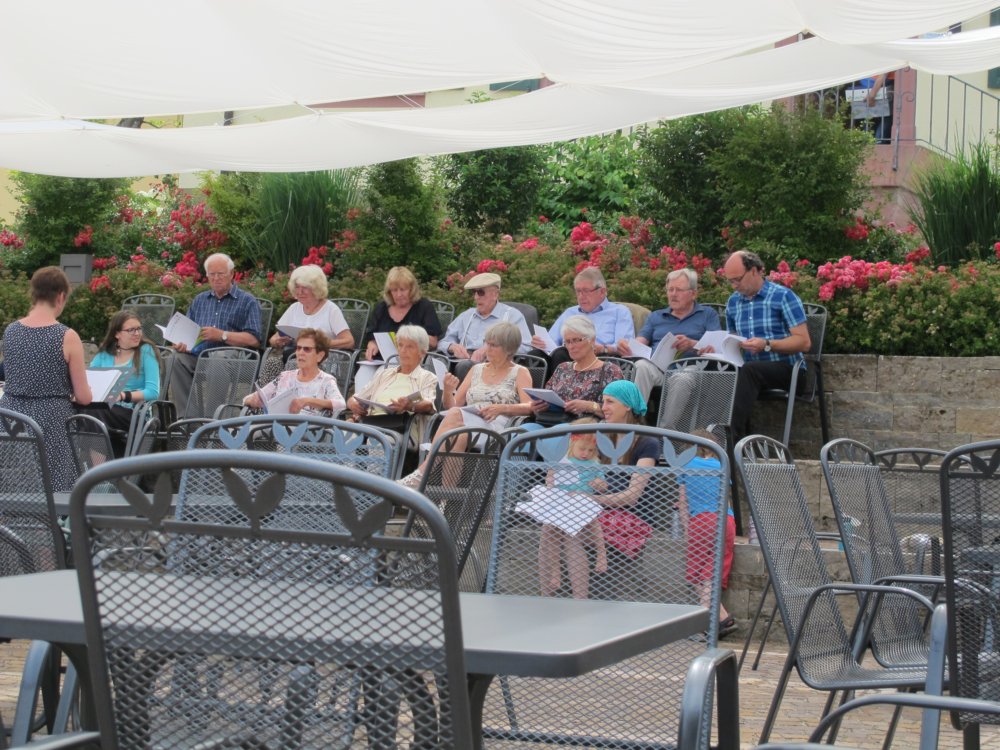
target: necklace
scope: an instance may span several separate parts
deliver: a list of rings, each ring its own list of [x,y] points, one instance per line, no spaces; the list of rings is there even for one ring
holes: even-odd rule
[[[600,361],[598,357],[594,356],[593,360],[584,366],[580,366],[579,363],[574,362],[573,367],[574,371],[585,371],[591,369]]]

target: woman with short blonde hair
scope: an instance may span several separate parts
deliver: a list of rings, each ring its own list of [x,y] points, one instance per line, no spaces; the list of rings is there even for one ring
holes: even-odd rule
[[[354,349],[354,338],[340,308],[327,299],[329,289],[326,277],[322,269],[314,265],[304,265],[292,270],[287,287],[296,300],[282,315],[276,325],[277,331],[268,341],[273,348],[283,348],[283,359],[287,359],[294,351],[293,341],[299,329],[311,328],[323,332],[329,339],[329,349]]]

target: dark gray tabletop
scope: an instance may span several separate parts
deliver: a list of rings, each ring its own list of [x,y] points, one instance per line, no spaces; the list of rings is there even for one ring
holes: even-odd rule
[[[92,491],[88,496],[87,505],[96,512],[109,515],[123,515],[135,512],[122,495],[116,492],[101,493]],[[55,492],[53,495],[56,514],[65,516],[69,514],[69,504],[70,492]],[[171,510],[173,511],[177,498],[176,494],[172,497]]]
[[[695,605],[600,601],[462,593],[461,602],[466,668],[470,673],[554,677],[580,675],[707,629],[708,611]],[[49,640],[56,643],[85,644],[85,636],[76,571],[59,571],[0,578],[0,637]],[[373,589],[373,595],[391,595],[391,589]],[[294,599],[300,592],[289,591],[285,594]]]

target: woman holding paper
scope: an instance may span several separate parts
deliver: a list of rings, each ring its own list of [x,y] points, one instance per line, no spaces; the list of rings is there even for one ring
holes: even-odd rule
[[[294,349],[296,355],[297,369],[284,371],[270,383],[243,399],[244,405],[259,409],[278,399],[290,398],[287,405],[287,412],[293,414],[311,414],[320,415],[327,411],[336,414],[346,406],[345,401],[339,390],[335,377],[320,369],[320,364],[327,355],[330,348],[330,341],[324,332],[309,327],[299,332]]]
[[[328,337],[329,344],[328,349],[353,349],[355,341],[349,327],[339,307],[327,299],[329,291],[327,279],[321,268],[314,265],[302,265],[293,270],[288,280],[288,291],[297,299],[282,315],[276,325],[277,331],[268,341],[273,348],[283,348],[283,359],[287,360],[294,350],[292,344],[298,334],[298,330],[282,332],[282,327],[287,326],[293,329],[313,329],[321,331]]]
[[[376,306],[365,334],[366,345],[365,358],[372,361],[379,353],[379,348],[374,338],[374,333],[397,333],[403,325],[416,325],[422,327],[427,333],[430,348],[436,348],[438,340],[442,333],[442,328],[433,305],[430,301],[422,298],[418,282],[413,273],[406,267],[398,266],[390,269],[387,274],[383,290],[383,299]]]
[[[512,323],[499,322],[485,332],[486,361],[473,366],[459,386],[458,377],[450,373],[445,376],[443,404],[447,411],[434,435],[435,440],[446,432],[463,426],[487,428],[498,431],[506,428],[512,417],[528,415],[531,411],[531,402],[524,389],[531,387],[531,376],[527,369],[513,362],[513,357],[520,347],[522,339],[520,328]],[[425,468],[425,463],[398,482],[406,486],[416,488],[421,482]],[[461,451],[465,447],[456,442],[452,450]]]
[[[562,408],[552,406],[547,402],[537,399],[533,400],[531,406],[537,426],[544,427],[564,423],[578,417],[601,417],[601,395],[606,385],[614,381],[624,379],[621,370],[616,364],[599,359],[595,351],[596,329],[591,320],[585,315],[575,315],[568,318],[562,327],[561,334],[571,361],[558,365],[545,386],[566,402]]]
[[[418,415],[410,434],[421,434],[427,416],[436,412],[435,401],[438,383],[436,374],[423,369],[420,365],[429,348],[429,336],[421,326],[403,325],[396,331],[396,343],[399,365],[381,368],[365,387],[348,400],[347,404],[355,420],[400,432],[410,423],[409,415]]]
[[[39,269],[32,275],[30,286],[31,308],[25,317],[11,323],[4,332],[4,360],[6,381],[0,407],[24,414],[37,422],[43,433],[47,462],[54,491],[69,491],[77,477],[66,428],[66,420],[74,414],[71,399],[83,406],[92,401],[92,392],[87,380],[82,342],[78,334],[57,320],[64,308],[70,291],[68,278],[61,269],[52,266]]]
[[[87,413],[103,421],[109,428],[118,432],[112,433],[112,441],[116,457],[124,455],[125,442],[121,435],[129,430],[135,404],[158,399],[160,389],[160,368],[159,355],[152,341],[144,337],[141,321],[131,312],[119,311],[112,317],[107,332],[98,352],[91,362],[91,367],[129,369],[131,373],[115,403],[108,408],[88,408]]]

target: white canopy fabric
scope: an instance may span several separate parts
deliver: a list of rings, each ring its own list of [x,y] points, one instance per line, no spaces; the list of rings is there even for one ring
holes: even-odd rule
[[[68,176],[128,176],[205,170],[295,171],[356,166],[412,156],[562,140],[648,122],[810,91],[909,65],[933,73],[966,73],[1000,65],[1000,26],[941,38],[907,39],[989,11],[996,0],[879,0],[701,0],[369,0],[352,4],[317,0],[240,0],[175,0],[168,5],[112,0],[89,4],[71,0],[37,0],[0,4],[0,21],[7,32],[0,56],[0,166]],[[338,102],[544,77],[557,84],[516,98],[468,106],[366,112],[332,111],[250,125],[134,130],[83,122],[92,119],[210,112]],[[771,45],[805,30],[817,37],[775,48]]]

